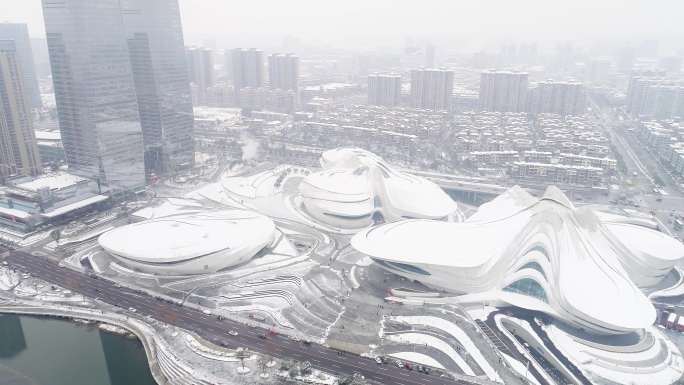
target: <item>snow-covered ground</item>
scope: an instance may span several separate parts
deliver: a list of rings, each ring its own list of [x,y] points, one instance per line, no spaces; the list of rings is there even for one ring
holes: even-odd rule
[[[645,350],[633,352],[610,351],[603,349],[599,349],[580,343],[553,325],[547,325],[545,330],[553,342],[564,355],[576,363],[581,363],[580,368],[587,377],[599,383],[609,381],[622,384],[647,385],[667,385],[675,383],[684,375],[684,360],[677,347],[654,326],[645,331],[653,335],[655,342]]]
[[[19,284],[20,280],[20,274],[13,272],[9,269],[0,266],[0,290],[4,290],[6,291],[12,289]]]
[[[431,357],[427,355],[421,353],[411,352],[399,352],[395,353],[389,354],[389,356],[402,360],[409,361],[420,364],[425,365],[444,370],[445,369],[441,364]]]
[[[500,314],[495,315],[495,321],[499,330],[503,332],[514,345],[520,354],[530,361],[531,361],[535,368],[549,383],[553,383],[553,381],[547,372],[535,358],[531,354],[528,349],[522,345],[502,323],[503,320],[510,322],[523,330],[535,340],[529,342],[541,348],[540,351],[546,351],[543,342],[540,338],[531,328],[527,322]],[[564,374],[578,383],[581,383],[567,370],[563,370]],[[559,361],[553,360],[557,367],[565,369]],[[549,354],[547,357],[556,357]]]
[[[410,332],[411,333],[391,334],[384,337],[389,340],[400,343],[428,346],[439,350],[445,354],[462,370],[464,374],[471,376],[476,376],[472,369],[458,353],[446,342],[436,337],[422,333]]]
[[[529,373],[528,368],[524,364],[508,355],[504,353],[502,353],[506,361],[514,370],[528,381],[532,385],[541,385],[534,376]]]
[[[462,344],[465,349],[485,373],[490,380],[498,382],[503,382],[496,371],[485,358],[477,347],[466,333],[459,327],[453,323],[441,318],[432,316],[398,316],[392,318],[397,321],[412,324],[430,326],[445,331]]]

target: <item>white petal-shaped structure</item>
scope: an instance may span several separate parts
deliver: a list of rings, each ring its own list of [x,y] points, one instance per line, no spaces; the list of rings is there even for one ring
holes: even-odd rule
[[[628,223],[606,223],[606,227],[617,241],[626,248],[620,253],[623,257],[621,261],[625,269],[636,284],[643,288],[650,288],[660,283],[663,279],[684,256],[684,248],[681,242],[659,231]]]
[[[322,222],[339,228],[352,229],[367,227],[373,223],[373,217],[380,215],[386,222],[409,218],[446,219],[455,214],[458,209],[456,203],[437,185],[423,178],[401,172],[393,168],[376,155],[364,150],[351,148],[342,148],[328,151],[322,154],[321,161],[322,170],[310,175],[301,182],[299,189],[304,207],[311,216]]]
[[[656,315],[653,306],[632,279],[637,273],[630,270],[640,271],[645,283],[655,281],[684,257],[684,245],[654,230],[630,224],[604,224],[591,209],[575,208],[560,190],[551,186],[540,200],[516,187],[482,207],[464,223],[452,223],[424,220],[409,220],[379,226],[358,233],[352,240],[353,247],[372,258],[385,269],[433,287],[460,294],[496,293],[499,300],[512,305],[544,312],[586,330],[607,334],[625,333],[646,327],[653,323]]]
[[[276,234],[276,227],[270,218],[253,212],[241,210],[227,210],[215,212],[198,212],[175,214],[147,220],[113,229],[101,235],[98,240],[101,247],[123,264],[140,271],[156,274],[178,275],[210,273],[246,262],[274,241]]]

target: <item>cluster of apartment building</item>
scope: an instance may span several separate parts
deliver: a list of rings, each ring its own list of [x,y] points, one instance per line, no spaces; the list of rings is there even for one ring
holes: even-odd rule
[[[637,129],[637,133],[642,142],[647,146],[660,158],[661,162],[670,167],[674,174],[684,177],[684,123],[667,120],[662,121],[645,121],[641,123]]]
[[[440,69],[415,69],[410,71],[410,91],[406,105],[419,109],[442,111],[451,110],[451,106],[453,97],[454,75],[453,71]],[[402,104],[402,94],[403,88],[401,76],[396,74],[373,74],[368,76],[368,103],[371,105],[393,107]]]
[[[379,154],[389,160],[414,167],[422,167],[424,163],[438,157],[433,151],[436,144],[441,145],[440,137],[450,128],[449,116],[446,112],[417,110],[406,108],[390,108],[366,105],[354,105],[352,106],[339,106],[314,112],[296,114],[292,124],[278,125],[279,130],[271,129],[267,130],[258,128],[252,132],[258,135],[268,150],[269,156],[290,161],[317,162],[316,154],[322,150],[342,146],[361,147]],[[263,127],[268,128],[268,124],[264,122]]]
[[[606,157],[611,154],[610,141],[608,137],[598,125],[586,117],[578,116],[570,116],[562,117],[557,115],[547,114],[541,114],[536,117],[533,126],[533,131],[537,139],[536,144],[537,149],[541,151],[554,151],[559,150],[560,152],[597,157]]]
[[[528,72],[489,70],[481,73],[480,83],[479,104],[480,110],[485,111],[510,112],[527,112],[532,114],[547,113],[562,115],[582,115],[586,109],[586,93],[583,83],[575,81],[563,81],[547,80],[530,84]]]
[[[460,154],[464,155],[474,152],[498,152],[514,150],[519,151],[533,148],[533,140],[530,128],[530,124],[525,113],[477,112],[467,112],[453,117],[451,124],[450,136],[449,141],[452,145],[453,150]]]
[[[269,125],[268,117],[260,120],[264,122],[252,130],[276,158],[316,162],[316,154],[324,149],[340,146],[354,146],[366,148],[398,163],[413,166],[424,166],[420,160],[448,159],[447,164],[456,167],[463,162],[479,170],[498,170],[516,179],[553,183],[593,186],[606,184],[616,168],[616,161],[612,156],[607,137],[585,117],[541,114],[529,121],[527,113],[473,112],[451,115],[443,111],[421,110],[397,107],[383,107],[367,105],[337,106],[312,113],[298,113],[290,124],[281,124],[285,120],[280,116],[272,122],[275,126]]]
[[[549,80],[530,84],[528,72],[492,70],[484,71],[480,74],[480,85],[477,103],[463,103],[472,98],[463,98],[454,95],[454,72],[450,70],[436,69],[418,69],[410,71],[410,86],[406,98],[401,98],[404,91],[401,74],[373,74],[368,76],[368,104],[391,107],[405,105],[420,109],[439,110],[463,110],[462,105],[470,106],[472,110],[495,112],[555,113],[561,115],[582,115],[586,109],[586,92],[583,84],[576,81],[557,81]]]
[[[424,110],[419,110],[408,108],[387,108],[369,105],[353,105],[351,106],[337,106],[332,109],[316,112],[309,120],[319,123],[347,126],[354,126],[369,129],[377,129],[383,131],[414,135],[421,137],[427,137],[449,129],[450,123],[448,115],[444,111]]]
[[[499,170],[512,178],[537,182],[590,186],[605,185],[616,169],[617,162],[611,155],[608,138],[584,117],[543,114],[538,115],[534,121],[529,122],[523,113],[491,113],[463,114],[459,120],[459,129],[453,131],[455,146],[461,151],[471,167],[488,171]]]
[[[273,53],[267,57],[268,66],[266,66],[264,51],[253,48],[237,48],[225,51],[223,55],[225,77],[217,79],[214,57],[216,53],[212,50],[199,47],[188,47],[186,51],[194,103],[198,106],[227,107],[238,107],[248,110],[259,110],[264,109],[281,112],[294,113],[298,107],[300,87],[299,82],[299,58],[293,54]]]
[[[680,118],[684,117],[684,82],[661,77],[643,76],[636,76],[630,79],[628,90],[626,104],[627,112],[633,116],[642,119],[663,119]]]

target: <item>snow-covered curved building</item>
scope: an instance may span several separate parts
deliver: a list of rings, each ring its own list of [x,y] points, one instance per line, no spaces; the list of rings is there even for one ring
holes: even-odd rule
[[[250,260],[260,251],[273,243],[276,236],[276,228],[272,220],[260,214],[243,210],[225,210],[214,212],[201,211],[169,215],[151,219],[113,229],[101,235],[98,240],[101,247],[122,264],[139,271],[155,274],[170,275],[180,275],[210,273],[241,264]]]
[[[388,222],[411,218],[419,218],[441,220],[457,217],[457,204],[437,185],[425,179],[399,171],[393,168],[376,155],[364,150],[352,148],[341,148],[323,152],[320,162],[323,169],[306,177],[299,185],[299,191],[305,210],[315,219],[338,228],[349,229],[356,229],[369,226],[378,218]]]
[[[485,299],[543,312],[588,331],[604,334],[621,334],[648,327],[655,321],[655,309],[639,288],[655,284],[684,257],[684,244],[652,229],[625,223],[603,223],[592,209],[575,208],[563,193],[555,187],[550,187],[542,198],[538,199],[516,187],[483,206],[463,224],[421,220],[409,220],[378,226],[358,233],[352,240],[353,247],[372,258],[385,269],[433,287],[459,294],[463,301]]]

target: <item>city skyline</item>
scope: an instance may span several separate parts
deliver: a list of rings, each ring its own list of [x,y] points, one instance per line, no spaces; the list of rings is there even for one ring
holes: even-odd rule
[[[684,12],[684,4],[675,0],[661,1],[658,7],[651,7],[648,3],[634,0],[609,0],[598,3],[588,0],[568,2],[527,0],[515,3],[501,0],[472,3],[447,3],[436,0],[429,0],[416,9],[408,0],[395,1],[385,0],[370,2],[354,0],[331,6],[311,0],[299,1],[295,4],[271,0],[263,0],[242,4],[238,7],[228,7],[220,0],[182,0],[179,2],[185,30],[185,39],[192,44],[200,44],[206,41],[215,41],[218,47],[253,46],[280,45],[284,37],[294,37],[314,44],[331,43],[343,48],[358,46],[369,48],[385,46],[401,46],[406,38],[430,39],[438,43],[458,42],[461,47],[474,49],[514,41],[539,41],[544,42],[577,40],[592,43],[610,42],[638,44],[640,40],[659,39],[669,49],[681,48],[678,42],[684,35],[684,28],[676,16]],[[45,37],[39,0],[8,4],[13,0],[1,0],[0,4],[8,3],[0,21],[27,22],[32,38]],[[355,18],[355,28],[351,32],[343,20]],[[378,30],[377,15],[382,15],[385,24]],[[267,24],[270,28],[256,28]]]

